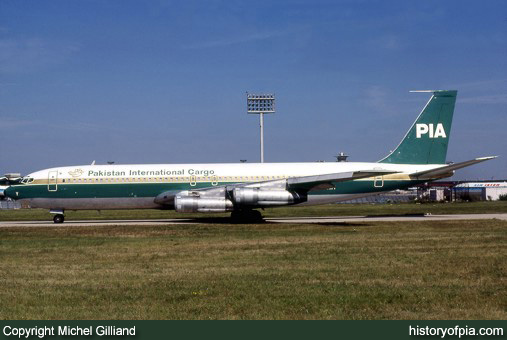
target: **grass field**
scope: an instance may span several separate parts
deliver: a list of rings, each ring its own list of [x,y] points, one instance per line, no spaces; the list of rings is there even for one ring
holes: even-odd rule
[[[258,225],[226,224],[108,227],[0,228],[0,319],[507,319],[507,222],[495,220],[473,221],[411,222],[283,225],[266,223]]]
[[[412,203],[402,204],[332,204],[316,206],[305,206],[283,207],[263,210],[262,214],[266,217],[294,217],[335,216],[358,216],[399,215],[422,214],[426,213],[437,214],[507,213],[507,201],[455,203],[434,203],[416,204]],[[167,210],[105,210],[101,211],[65,211],[65,220],[112,219],[142,219],[187,218],[220,217],[230,216],[230,213],[216,214],[205,214],[201,213],[185,214]],[[18,210],[0,210],[0,221],[33,220],[43,220],[52,221],[52,216],[45,209],[20,209]]]

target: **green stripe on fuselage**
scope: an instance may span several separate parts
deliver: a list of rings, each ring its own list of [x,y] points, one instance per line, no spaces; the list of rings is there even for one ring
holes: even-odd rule
[[[57,191],[48,191],[48,185],[17,185],[12,187],[17,194],[16,199],[39,198],[117,198],[140,197],[155,197],[164,192],[169,191],[175,191],[192,190],[217,187],[209,183],[196,183],[195,187],[187,183],[136,183],[80,184],[58,184]],[[358,181],[340,182],[335,183],[336,189],[313,191],[308,194],[313,195],[331,195],[356,194],[388,191],[398,189],[404,189],[421,183],[425,181],[407,180],[385,180],[382,187],[374,187],[374,180],[356,180]],[[220,182],[217,186],[230,185],[238,182]]]

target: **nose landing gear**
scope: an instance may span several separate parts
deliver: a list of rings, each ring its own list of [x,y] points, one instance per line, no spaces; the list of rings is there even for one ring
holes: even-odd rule
[[[50,210],[51,215],[52,214],[56,214],[53,217],[54,224],[55,223],[63,223],[64,221],[64,211],[62,210]]]
[[[64,221],[64,215],[62,214],[56,214],[53,218],[54,223],[63,223]]]

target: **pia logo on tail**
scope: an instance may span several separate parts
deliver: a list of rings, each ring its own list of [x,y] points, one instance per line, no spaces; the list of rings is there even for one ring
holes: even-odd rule
[[[437,138],[441,137],[443,138],[447,138],[444,128],[442,123],[438,123],[435,128],[433,124],[416,124],[416,138],[421,138],[422,135],[426,135],[427,134],[429,138]]]

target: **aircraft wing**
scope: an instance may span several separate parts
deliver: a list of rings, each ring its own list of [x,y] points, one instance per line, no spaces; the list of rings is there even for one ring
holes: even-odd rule
[[[421,179],[429,179],[453,172],[455,170],[469,166],[475,164],[496,158],[499,156],[490,156],[488,157],[483,157],[463,162],[450,164],[440,167],[429,170],[413,173],[409,175],[415,176]]]
[[[178,191],[167,191],[160,194],[155,198],[155,202],[161,204],[172,204],[176,195],[205,196],[211,197],[223,195],[227,192],[230,192],[236,188],[256,188],[299,191],[304,192],[334,188],[333,182],[344,182],[364,178],[399,173],[396,171],[379,169],[377,170],[372,169],[368,170],[346,172],[307,176],[293,177],[286,179],[270,180],[266,181],[229,184],[192,190]]]
[[[399,171],[383,170],[365,170],[363,171],[357,171],[310,176],[296,177],[287,179],[287,189],[309,191],[322,190],[330,188],[334,188],[333,182],[345,182],[363,178],[386,175],[397,173]]]

